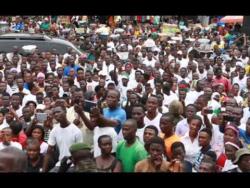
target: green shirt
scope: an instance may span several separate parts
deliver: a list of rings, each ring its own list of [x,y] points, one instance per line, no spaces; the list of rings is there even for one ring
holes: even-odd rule
[[[40,27],[40,29],[45,30],[49,30],[50,28],[50,23],[42,23]]]
[[[136,139],[135,143],[132,145],[128,147],[127,145],[126,147],[126,142],[127,141],[123,140],[118,143],[116,154],[117,159],[121,161],[122,165],[122,168],[123,172],[134,172],[134,168],[137,162],[147,158],[147,153],[145,149],[143,144],[142,144]]]

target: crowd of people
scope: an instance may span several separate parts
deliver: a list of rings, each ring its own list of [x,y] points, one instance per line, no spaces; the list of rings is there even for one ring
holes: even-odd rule
[[[246,34],[242,33],[240,24],[222,24],[217,17],[209,19],[209,25],[204,25],[200,19],[175,16],[112,16],[104,18],[92,16],[71,16],[69,25],[61,24],[57,17],[32,17],[18,16],[13,19],[2,16],[1,20],[9,24],[8,32],[43,33],[68,40],[84,52],[80,55],[70,48],[66,54],[59,54],[55,51],[42,51],[36,50],[30,54],[21,55],[18,47],[13,46],[13,51],[0,54],[0,172],[52,172],[56,173],[75,172],[219,172],[250,172],[250,77],[249,42]],[[177,30],[170,36],[162,31],[165,23],[176,25]]]

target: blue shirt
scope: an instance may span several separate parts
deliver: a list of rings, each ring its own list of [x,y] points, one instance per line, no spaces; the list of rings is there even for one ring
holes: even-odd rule
[[[115,128],[115,132],[116,131],[118,135],[120,131],[122,127],[122,126],[126,120],[126,114],[125,110],[120,107],[115,108],[117,109],[112,110],[109,108],[105,108],[103,109],[103,113],[104,117],[110,119],[119,121],[119,125]]]
[[[24,23],[22,22],[18,22],[20,23],[17,23],[15,27],[15,31],[19,31],[24,29]]]
[[[241,140],[242,140],[244,145],[249,145],[250,143],[250,135],[247,135],[246,131],[241,129],[239,129],[239,136]]]
[[[70,69],[73,68],[75,72],[75,77],[77,74],[77,69],[81,67],[78,65],[74,65],[74,67],[68,66],[67,65],[64,69],[64,76],[69,76]]]
[[[30,90],[29,87],[28,83],[25,82],[24,84],[24,88]]]

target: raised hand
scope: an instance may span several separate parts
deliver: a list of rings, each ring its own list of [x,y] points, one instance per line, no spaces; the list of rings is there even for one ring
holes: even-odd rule
[[[83,108],[82,105],[76,104],[74,106],[75,113],[76,112],[79,114],[83,112]]]

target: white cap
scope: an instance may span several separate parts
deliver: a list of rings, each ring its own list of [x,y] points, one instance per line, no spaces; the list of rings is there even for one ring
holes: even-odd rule
[[[36,108],[36,110],[41,109],[39,110],[44,110],[45,109],[45,105],[41,104],[38,104]]]
[[[101,70],[102,71],[99,71],[98,75],[107,76],[107,73],[106,72]]]
[[[240,67],[244,68],[243,63],[241,61],[237,61],[239,62],[236,62],[236,66],[240,66]]]
[[[175,44],[177,42],[173,40],[169,40],[168,43],[171,44]]]
[[[160,48],[156,47],[153,47],[152,50],[154,53],[155,51],[160,52],[161,51]]]
[[[212,99],[213,99],[217,96],[221,97],[219,96],[221,95],[217,92],[214,92],[212,95]]]
[[[123,75],[122,74],[121,79],[129,79],[127,75]]]
[[[182,55],[183,54],[182,51],[179,50],[177,53],[177,54]]]

